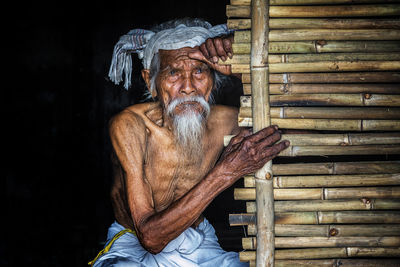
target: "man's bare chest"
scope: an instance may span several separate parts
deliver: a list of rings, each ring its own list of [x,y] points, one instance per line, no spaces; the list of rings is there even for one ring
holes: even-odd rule
[[[174,201],[180,198],[202,180],[209,171],[215,164],[224,146],[211,142],[206,142],[203,146],[203,150],[201,155],[192,156],[188,155],[183,151],[174,145],[168,145],[160,146],[160,143],[155,140],[149,140],[146,151],[146,158],[144,168],[145,176],[151,187],[154,202],[156,210],[162,210],[169,206]]]

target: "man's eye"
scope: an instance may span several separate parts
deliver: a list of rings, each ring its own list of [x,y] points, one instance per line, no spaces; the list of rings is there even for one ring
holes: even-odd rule
[[[197,68],[195,72],[196,74],[200,74],[203,73],[203,69],[201,68]]]
[[[173,76],[178,73],[177,72],[176,70],[170,70],[169,75],[171,76]]]

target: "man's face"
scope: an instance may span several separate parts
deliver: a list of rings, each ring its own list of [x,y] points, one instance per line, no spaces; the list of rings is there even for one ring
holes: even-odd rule
[[[208,101],[213,85],[213,78],[209,67],[203,62],[189,58],[189,54],[199,50],[196,48],[182,48],[175,50],[159,50],[160,62],[160,71],[156,80],[158,96],[165,108],[174,100],[194,97],[201,97]],[[179,115],[183,112],[188,109],[194,110],[201,114],[204,112],[203,107],[196,101],[184,101],[175,107],[173,112],[175,115]]]

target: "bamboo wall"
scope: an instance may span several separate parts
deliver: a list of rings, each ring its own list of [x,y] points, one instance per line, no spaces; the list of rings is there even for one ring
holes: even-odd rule
[[[252,127],[255,113],[263,112],[269,115],[270,122],[284,129],[307,130],[305,134],[286,134],[281,138],[291,140],[291,146],[277,158],[272,166],[273,204],[273,239],[272,264],[267,261],[259,262],[259,242],[269,242],[257,239],[257,211],[261,206],[257,204],[258,192],[256,188],[258,177],[250,176],[244,177],[244,188],[236,188],[234,195],[236,200],[246,201],[247,212],[229,215],[231,226],[247,226],[247,235],[243,240],[243,250],[240,254],[240,260],[250,262],[251,266],[362,266],[400,266],[400,22],[400,0],[271,0],[265,4],[268,8],[265,29],[265,62],[268,72],[265,87],[269,101],[262,107],[254,108],[254,72],[252,55],[258,51],[254,51],[254,28],[252,0],[232,0],[226,11],[229,28],[236,29],[233,47],[235,56],[225,63],[232,65],[233,73],[242,73],[243,93],[238,121],[240,126]]]

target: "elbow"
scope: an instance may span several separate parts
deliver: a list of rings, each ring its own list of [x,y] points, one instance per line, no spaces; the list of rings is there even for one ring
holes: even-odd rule
[[[157,254],[161,252],[165,246],[162,246],[159,241],[158,243],[156,240],[152,240],[144,238],[141,242],[142,246],[149,252],[153,254]]]
[[[168,242],[163,239],[159,234],[155,233],[157,231],[153,231],[150,230],[146,231],[139,231],[138,234],[138,238],[140,242],[144,249],[153,254],[157,254],[161,252],[168,243]]]

